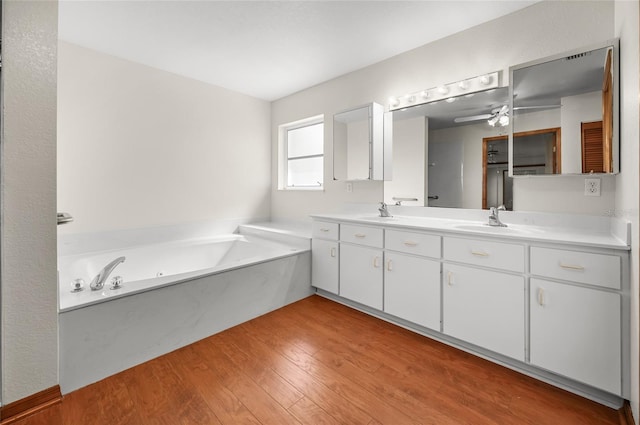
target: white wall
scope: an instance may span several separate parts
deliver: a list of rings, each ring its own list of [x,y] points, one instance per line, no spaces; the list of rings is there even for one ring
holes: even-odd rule
[[[56,238],[56,81],[57,1],[3,1],[2,46],[3,113],[2,160],[3,173],[2,196],[1,299],[2,403],[7,404],[58,384]]]
[[[425,204],[425,161],[426,157],[425,146],[426,121],[423,117],[393,121],[393,179],[384,183],[385,191],[384,190],[385,203],[394,205],[393,197],[415,198],[419,201],[404,201],[402,205],[412,206]]]
[[[58,210],[71,213],[76,221],[60,227],[59,233],[76,233],[169,225],[220,219],[269,219],[270,190],[271,186],[270,106],[268,102],[60,41],[58,57]]]
[[[567,173],[582,173],[582,136],[581,123],[600,121],[602,120],[602,91],[597,91],[578,95],[565,97],[561,99],[561,117],[562,139],[562,172]]]
[[[613,38],[613,2],[576,1],[572,2],[541,2],[515,13],[451,36],[273,102],[272,115],[273,176],[275,181],[277,161],[277,125],[324,112],[327,121],[325,129],[326,176],[332,176],[331,117],[335,112],[372,101],[385,104],[390,96],[397,96],[502,69],[504,85],[508,84],[508,70],[510,66]],[[601,214],[613,208],[615,181],[603,185],[603,196],[589,199],[587,211],[579,208],[583,205],[583,181],[562,177],[552,177],[551,180],[518,179],[514,183],[515,208],[551,211]],[[379,202],[383,197],[383,183],[373,182],[354,184],[354,193],[347,193],[343,182],[327,180],[324,192],[305,192],[279,191],[273,184],[271,212],[274,218],[304,218],[313,213],[336,211],[343,202]],[[548,200],[543,189],[550,184],[561,196]]]
[[[620,173],[616,178],[617,190],[614,214],[632,221],[631,281],[631,405],[636,423],[640,423],[640,411],[639,400],[640,396],[639,337],[639,271],[640,267],[639,258],[640,243],[639,238],[639,172],[640,154],[638,146],[640,138],[639,88],[640,70],[639,32],[640,10],[638,1],[615,1],[615,26],[616,36],[620,37],[621,88],[620,93],[620,122],[621,156]]]

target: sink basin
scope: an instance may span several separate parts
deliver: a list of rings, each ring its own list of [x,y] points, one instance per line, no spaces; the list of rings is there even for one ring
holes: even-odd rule
[[[476,224],[458,224],[453,226],[453,228],[460,230],[472,231],[485,233],[498,234],[511,235],[524,234],[528,234],[535,233],[535,230],[531,228],[522,226],[507,225],[507,227],[491,226],[487,224],[478,223]]]

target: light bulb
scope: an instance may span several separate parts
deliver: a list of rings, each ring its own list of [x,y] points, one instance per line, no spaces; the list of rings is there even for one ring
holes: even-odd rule
[[[400,104],[399,99],[394,97],[390,97],[388,101],[389,101],[391,107],[395,107],[399,105]]]
[[[429,97],[429,92],[426,90],[425,90],[421,92],[421,97],[424,99],[428,99]]]
[[[449,88],[445,86],[441,86],[437,89],[440,94],[444,95],[448,93],[449,92]]]
[[[458,87],[462,90],[467,90],[468,88],[468,82],[466,81],[462,81],[458,83]]]
[[[480,83],[484,85],[487,85],[491,83],[492,77],[489,75],[485,75],[480,77]]]

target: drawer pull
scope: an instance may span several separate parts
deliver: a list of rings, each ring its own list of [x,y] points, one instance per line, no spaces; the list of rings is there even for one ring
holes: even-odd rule
[[[471,250],[471,254],[475,256],[488,257],[489,255],[489,254],[483,251],[473,250]]]
[[[336,248],[334,247],[333,246],[330,250],[330,256],[335,258],[336,256]]]
[[[359,234],[355,234],[353,235],[357,238],[365,238],[366,236],[366,234],[361,234],[357,233]]]
[[[387,269],[388,271],[392,271],[393,269],[392,260],[388,260],[387,265]]]
[[[322,232],[326,232],[325,233],[330,231],[330,229],[326,228],[320,228],[321,233]]]
[[[375,256],[373,260],[373,267],[375,268],[379,268],[380,266],[380,258],[377,256]]]
[[[411,247],[414,247],[418,245],[418,243],[416,242],[410,241],[406,241],[405,240],[404,245]]]
[[[538,288],[538,292],[537,296],[538,300],[538,304],[543,307],[545,306],[545,298],[544,289],[542,288]]]
[[[450,271],[448,271],[447,274],[447,281],[449,286],[453,286],[453,273]]]
[[[561,262],[560,263],[560,267],[564,269],[575,270],[580,270],[578,271],[584,270],[584,267],[579,265],[566,264]]]

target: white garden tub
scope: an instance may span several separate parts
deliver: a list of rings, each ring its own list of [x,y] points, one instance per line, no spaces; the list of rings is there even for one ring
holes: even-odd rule
[[[291,243],[276,242],[257,236],[232,234],[214,238],[162,243],[59,257],[60,316],[60,386],[64,394],[283,306],[313,294],[310,282],[310,257],[309,242]],[[115,268],[101,290],[91,291],[88,283],[107,264],[122,255],[127,259]],[[79,277],[86,282],[84,290],[73,293],[71,283]],[[110,290],[111,277],[122,276],[122,288]]]

